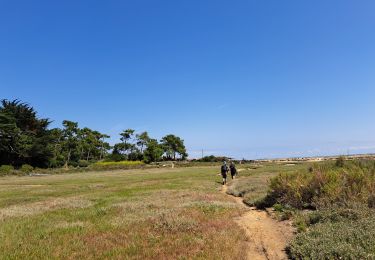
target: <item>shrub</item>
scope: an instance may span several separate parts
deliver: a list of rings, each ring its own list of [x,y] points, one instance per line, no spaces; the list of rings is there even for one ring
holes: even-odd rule
[[[288,204],[295,208],[315,208],[324,207],[335,204],[339,204],[344,205],[353,200],[365,202],[370,204],[371,200],[370,195],[374,192],[375,172],[375,166],[373,162],[353,161],[355,162],[346,162],[343,167],[330,163],[319,165],[315,165],[313,169],[292,173],[282,173],[271,180],[270,189],[268,193],[269,201],[273,201],[282,204]]]
[[[342,208],[328,209],[312,213],[305,217],[306,222],[300,221],[299,226],[310,226],[308,231],[298,234],[293,240],[288,248],[289,254],[292,259],[371,259],[375,258],[375,228],[375,222],[374,211],[364,207],[358,207],[356,208]]]
[[[122,169],[139,168],[143,166],[144,166],[144,162],[140,161],[128,161],[112,162],[100,161],[102,162],[98,162],[91,165],[92,168],[99,170],[105,170]]]
[[[340,156],[336,161],[336,166],[339,167],[344,167],[345,162],[345,158],[342,156]]]
[[[89,162],[85,160],[79,160],[78,165],[80,167],[88,167],[89,166]]]
[[[110,162],[118,162],[123,161],[127,158],[124,155],[116,153],[111,153],[113,154],[109,154],[106,158],[105,161]]]
[[[279,204],[275,204],[273,207],[276,212],[282,212],[284,209],[283,205]]]
[[[224,160],[229,161],[230,159],[226,157],[219,157],[213,155],[207,156],[206,156],[196,161],[203,162],[223,162]]]
[[[265,209],[272,206],[277,203],[277,202],[274,197],[270,196],[271,195],[268,195],[260,197],[253,201],[253,203],[247,203],[249,202],[245,200],[244,202],[248,205],[250,206],[254,206],[259,209]]]
[[[20,169],[21,172],[26,173],[30,173],[32,172],[34,168],[30,165],[26,164],[23,164]]]
[[[0,168],[0,176],[2,175],[6,175],[11,174],[14,169],[14,167],[10,165],[1,165]]]
[[[294,223],[299,233],[291,243],[288,249],[290,258],[295,259],[375,259],[375,210],[371,208],[375,207],[375,162],[370,160],[357,160],[351,161],[340,158],[335,162],[328,162],[314,165],[308,169],[292,173],[281,173],[270,181],[270,189],[266,197],[258,202],[260,207],[268,207],[274,205],[275,213],[283,218],[289,218],[293,213]],[[307,213],[303,211],[294,211],[287,208],[288,205],[296,209],[311,208],[318,210]]]
[[[49,161],[49,167],[52,168],[58,168],[64,166],[65,161],[64,157],[60,156],[56,157],[58,158],[54,158]]]
[[[79,163],[75,161],[70,161],[68,165],[72,167],[78,167],[79,165]]]

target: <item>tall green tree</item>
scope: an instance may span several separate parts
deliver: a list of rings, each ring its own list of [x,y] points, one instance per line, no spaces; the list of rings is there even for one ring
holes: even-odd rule
[[[15,166],[19,166],[23,164],[29,164],[40,167],[46,167],[52,155],[49,144],[51,137],[48,128],[50,121],[47,119],[38,118],[37,113],[34,108],[29,105],[18,100],[8,101],[10,100],[1,100],[0,107],[0,164],[11,164]]]
[[[101,160],[110,148],[109,143],[105,142],[105,139],[110,137],[109,136],[86,127],[82,129],[79,128],[78,123],[66,120],[63,123],[63,129],[52,129],[54,140],[53,145],[54,157],[52,165],[60,166],[62,160],[64,166],[73,165],[77,165],[81,159],[88,161],[95,160],[93,161]]]
[[[131,129],[127,129],[120,133],[121,138],[120,136],[121,143],[118,143],[114,145],[113,155],[114,154],[119,154],[124,156],[124,159],[132,159],[132,154],[135,150],[136,148],[134,143],[133,142],[133,141],[135,130]]]
[[[64,158],[64,167],[68,167],[69,164],[72,158],[72,157],[76,157],[79,153],[79,145],[80,145],[78,136],[79,132],[78,124],[79,123],[66,120],[64,120],[63,123],[62,135],[63,137],[61,144],[62,150],[62,154]]]
[[[105,134],[100,134],[100,138],[99,136],[100,142],[100,153],[99,160],[102,160],[107,153],[110,148],[111,150],[111,147],[109,143],[105,141],[106,139],[110,138],[110,136]]]
[[[181,138],[171,134],[162,138],[161,141],[162,146],[167,159],[170,160],[176,160],[177,155],[179,155],[181,160],[182,159],[186,159],[188,155],[185,147],[184,142]]]
[[[150,136],[149,138],[148,132],[144,132],[140,134],[137,134],[136,137],[137,141],[137,145],[139,148],[141,153],[143,153],[144,149],[144,148],[148,143],[150,140]]]
[[[160,161],[161,158],[164,152],[163,148],[158,142],[156,139],[149,139],[149,141],[147,143],[147,147],[144,152],[144,159],[147,163]]]
[[[58,128],[54,128],[50,130],[51,138],[51,142],[49,143],[50,149],[51,149],[53,153],[53,157],[50,159],[49,164],[48,166],[52,168],[60,167],[64,165],[65,161],[65,160],[62,154],[62,147],[63,133],[62,129]]]

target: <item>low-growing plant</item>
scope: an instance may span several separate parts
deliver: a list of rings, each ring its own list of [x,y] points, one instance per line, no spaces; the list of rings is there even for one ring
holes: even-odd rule
[[[14,167],[10,165],[1,165],[0,168],[0,176],[2,175],[6,175],[11,174],[14,169]]]
[[[78,166],[81,167],[83,167],[84,168],[89,166],[89,162],[85,160],[79,160],[78,162]]]
[[[247,205],[252,206],[254,206],[259,209],[265,209],[273,206],[277,202],[274,197],[271,196],[267,194],[267,195],[259,197],[258,199],[254,200],[251,204],[246,201],[246,200],[244,201]]]
[[[102,162],[98,162],[91,165],[92,168],[99,170],[105,170],[122,169],[139,168],[145,165],[145,163],[141,161],[122,161],[116,162],[100,161]]]
[[[23,164],[19,170],[23,173],[26,173],[27,174],[32,172],[34,168],[33,167],[33,166],[27,164]]]
[[[339,204],[343,205],[353,200],[365,202],[371,204],[371,200],[374,188],[375,176],[375,166],[372,162],[354,161],[352,162],[346,161],[343,166],[339,166],[329,163],[313,166],[313,169],[308,169],[304,171],[300,171],[293,173],[282,173],[271,180],[270,187],[268,194],[268,200],[277,203],[290,205],[295,208],[320,208],[335,204]]]
[[[283,205],[276,203],[277,204],[273,205],[274,210],[277,212],[282,212],[284,208]]]
[[[289,254],[292,259],[373,259],[375,255],[375,224],[374,210],[368,209],[364,204],[347,208],[333,208],[316,211],[305,215],[299,215],[298,220],[295,224],[301,233],[296,236],[291,243],[288,249]]]

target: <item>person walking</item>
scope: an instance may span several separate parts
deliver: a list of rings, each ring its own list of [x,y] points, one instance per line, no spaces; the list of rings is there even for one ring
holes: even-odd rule
[[[232,179],[236,178],[234,177],[237,176],[237,170],[235,165],[233,161],[232,161],[230,165],[230,170]]]
[[[227,166],[227,165],[226,161],[223,161],[223,165],[221,167],[221,173],[223,180],[223,184],[224,186],[227,182],[227,174],[229,170]]]

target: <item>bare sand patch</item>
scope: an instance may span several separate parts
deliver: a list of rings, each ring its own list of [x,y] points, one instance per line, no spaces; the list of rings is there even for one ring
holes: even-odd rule
[[[272,218],[266,211],[258,210],[256,208],[252,207],[243,215],[235,219],[236,223],[246,231],[248,246],[247,255],[247,259],[255,260],[266,259],[273,259],[277,260],[282,259],[288,259],[285,249],[288,243],[292,238],[294,233],[294,229],[289,221],[278,221]],[[245,207],[241,198],[237,197],[231,197],[240,205]],[[222,192],[226,194],[227,186],[223,186]]]

